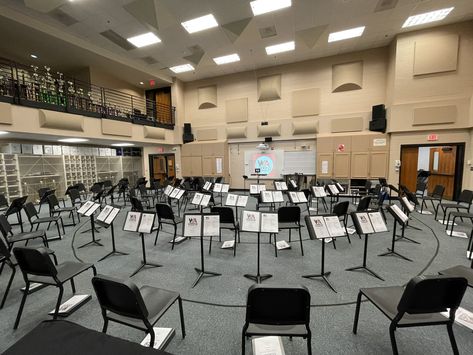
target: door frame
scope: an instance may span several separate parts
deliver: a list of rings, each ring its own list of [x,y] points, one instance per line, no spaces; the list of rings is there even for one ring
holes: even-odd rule
[[[174,161],[176,161],[175,153],[162,153],[158,154],[148,154],[149,174],[149,181],[153,181],[152,180],[154,177],[154,168],[153,161],[154,157],[166,157],[172,156],[174,157]],[[168,178],[168,172],[166,171],[166,178]],[[167,158],[166,160],[166,169],[167,171]]]
[[[400,144],[400,158],[402,158],[402,151],[403,147],[431,147],[454,146],[457,148],[455,166],[455,173],[453,193],[453,200],[456,200],[460,194],[462,189],[462,185],[463,175],[464,170],[463,163],[465,154],[465,150],[466,142],[453,142],[451,143],[438,143],[406,144]],[[402,160],[398,177],[398,185],[400,184],[402,165]]]

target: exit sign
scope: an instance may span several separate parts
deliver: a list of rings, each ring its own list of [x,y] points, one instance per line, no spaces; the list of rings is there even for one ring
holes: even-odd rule
[[[438,141],[438,135],[436,134],[430,134],[429,136],[428,134],[427,140],[430,141]]]

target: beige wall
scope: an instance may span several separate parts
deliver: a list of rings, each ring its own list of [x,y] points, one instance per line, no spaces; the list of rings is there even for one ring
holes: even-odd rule
[[[119,73],[114,74],[110,74],[94,67],[90,67],[90,82],[95,85],[103,87],[121,91],[130,95],[136,96],[144,98],[144,89],[140,89],[138,86],[134,86],[120,79],[119,78]]]

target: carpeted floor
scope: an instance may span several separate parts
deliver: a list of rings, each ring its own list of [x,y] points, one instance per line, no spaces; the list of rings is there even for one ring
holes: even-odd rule
[[[362,304],[358,335],[352,333],[355,300],[360,287],[402,285],[418,274],[436,274],[440,270],[458,264],[469,265],[466,255],[467,239],[446,236],[443,226],[433,220],[433,216],[414,213],[411,225],[422,230],[406,229],[406,235],[420,242],[420,246],[403,240],[396,244],[397,251],[414,260],[410,262],[392,256],[382,257],[376,256],[390,246],[391,232],[374,235],[369,239],[368,254],[368,265],[387,281],[383,282],[363,272],[347,272],[346,268],[362,264],[363,242],[356,234],[351,236],[351,244],[344,238],[338,239],[336,251],[330,243],[326,247],[326,271],[332,271],[330,279],[339,293],[335,293],[319,280],[304,279],[300,275],[320,272],[321,241],[309,240],[305,226],[303,232],[305,257],[301,255],[298,239],[293,233],[292,249],[279,252],[279,256],[275,258],[273,246],[268,244],[268,235],[261,235],[261,273],[270,273],[274,276],[263,283],[280,285],[301,284],[309,287],[313,306],[311,310],[312,347],[314,354],[379,354],[391,352],[388,330],[389,322],[372,304]],[[208,240],[204,244],[206,269],[223,273],[220,277],[204,278],[195,288],[191,287],[197,275],[193,267],[200,267],[200,243],[198,239],[188,240],[171,250],[171,228],[166,227],[160,235],[157,246],[153,246],[154,234],[146,237],[148,260],[164,265],[159,268],[146,269],[134,276],[133,281],[139,285],[147,284],[180,292],[185,301],[184,308],[187,336],[182,340],[177,305],[171,308],[157,325],[176,328],[176,334],[166,350],[174,354],[239,354],[241,350],[241,330],[244,322],[246,294],[252,283],[242,275],[256,272],[256,234],[242,233],[235,258],[231,250],[220,249],[220,243],[214,241],[211,255],[208,255]],[[12,330],[21,295],[19,288],[23,286],[22,274],[18,272],[5,306],[0,312],[0,352],[2,352],[43,320],[51,318],[46,314],[56,305],[57,289],[50,287],[28,296],[19,329]],[[141,258],[141,243],[138,234],[121,231],[127,206],[119,215],[115,222],[117,249],[130,254],[126,256],[114,256],[100,262],[96,261],[111,250],[110,230],[102,229],[98,235],[105,247],[91,246],[76,250],[78,258],[95,264],[99,273],[126,279],[139,266]],[[446,327],[404,328],[397,331],[398,348],[402,354],[419,354],[424,353],[451,354]],[[92,329],[101,330],[102,318],[90,280],[93,273],[87,272],[75,278],[78,293],[92,293],[93,299],[67,319]],[[72,237],[77,227],[66,227],[66,237],[60,241],[51,242],[51,248],[55,250],[60,261],[73,260]],[[454,329],[460,352],[468,355],[473,347],[473,332],[456,324]],[[144,336],[142,332],[113,323],[109,327],[108,334],[139,343]],[[297,339],[290,341],[284,338],[285,354],[302,354],[306,352],[305,340]],[[462,306],[473,311],[473,292],[471,288],[466,291]],[[77,233],[74,243],[76,247],[90,240],[91,233]],[[11,272],[6,268],[0,276],[0,290],[2,294]],[[278,234],[278,240],[288,240],[287,231]],[[224,232],[223,240],[233,239],[231,232]],[[393,219],[388,215],[388,228],[392,231]],[[469,232],[468,227],[459,225],[455,229]],[[249,209],[254,208],[255,199],[250,199]],[[90,225],[83,219],[82,231]],[[67,286],[64,299],[72,294]],[[48,234],[52,236],[57,234],[52,227]],[[48,215],[47,208],[43,208],[41,214]],[[247,351],[252,345],[247,340]]]

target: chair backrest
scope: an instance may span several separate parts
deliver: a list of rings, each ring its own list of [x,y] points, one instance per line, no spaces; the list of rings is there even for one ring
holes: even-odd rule
[[[57,198],[54,194],[52,194],[47,197],[49,207],[51,211],[53,210],[57,207],[59,207],[59,202]]]
[[[246,319],[246,323],[253,323],[273,325],[289,325],[304,324],[308,326],[310,319],[310,294],[308,290],[305,286],[284,287],[274,286],[266,286],[255,284],[249,288],[247,298]]]
[[[462,191],[458,199],[458,202],[469,204],[470,206],[473,200],[473,191],[464,189],[466,190],[464,190]]]
[[[69,192],[69,196],[73,205],[77,202],[80,202],[81,200],[81,199],[80,195],[79,190],[75,189],[70,189]]]
[[[278,222],[283,223],[288,223],[295,222],[300,223],[301,211],[299,206],[283,206],[278,209]]]
[[[339,217],[343,216],[347,214],[349,205],[349,201],[343,201],[335,204],[333,207],[332,213],[338,216]]]
[[[6,238],[12,230],[12,228],[6,216],[2,214],[0,214],[0,230],[3,236]]]
[[[445,189],[446,188],[442,185],[435,185],[435,186],[432,192],[431,196],[437,198],[442,199]]]
[[[57,271],[46,249],[42,247],[38,248],[24,247],[17,247],[13,249],[14,255],[23,274],[26,279],[26,274],[41,276],[45,276],[54,277],[57,275]]]
[[[140,200],[138,198],[134,197],[130,197],[130,199],[132,207],[132,211],[136,211],[143,212],[144,209],[142,204]]]
[[[86,188],[84,184],[82,183],[77,183],[77,188],[79,192],[87,191],[86,190]]]
[[[40,200],[42,200],[44,196],[50,189],[49,187],[46,187],[38,189],[38,195]]]
[[[104,181],[103,182],[103,187],[106,188],[112,187],[113,185],[111,180],[106,180]]]
[[[102,309],[124,316],[139,319],[146,319],[148,316],[148,311],[138,288],[134,283],[129,280],[124,281],[114,278],[102,275],[97,275],[92,278],[92,282],[97,298]]]
[[[10,262],[10,260],[11,254],[6,242],[5,242],[3,238],[0,237],[0,260],[4,259],[5,260],[8,262]]]
[[[371,196],[366,196],[362,198],[361,198],[358,204],[356,211],[359,212],[364,211],[368,209],[369,209],[371,201]]]
[[[366,180],[365,185],[365,189],[367,193],[368,193],[372,186],[372,184],[370,180]]]
[[[157,203],[156,206],[156,210],[158,218],[159,219],[169,219],[174,220],[174,213],[170,205],[163,203]]]
[[[0,194],[0,207],[3,207],[8,206],[8,202],[4,194]]]
[[[90,189],[90,191],[97,194],[98,193],[103,190],[103,183],[99,182],[95,182],[97,183],[94,183]]]
[[[139,184],[138,189],[141,195],[145,195],[147,194],[147,190],[145,185],[140,185]]]
[[[433,276],[421,276],[415,277],[409,281],[400,300],[397,308],[399,312],[405,312],[411,314],[436,313],[445,311],[447,308],[456,309],[459,307],[467,286],[467,279],[460,277],[455,277],[437,275]]]
[[[382,186],[380,184],[376,184],[374,189],[373,190],[373,195],[377,196],[381,192]]]
[[[34,217],[38,217],[38,213],[35,207],[32,202],[27,202],[23,207],[27,216],[28,219],[31,223],[32,218]]]
[[[311,191],[308,189],[302,189],[301,191],[303,192],[307,200],[310,200],[311,196]]]
[[[211,210],[212,213],[218,213],[220,217],[220,223],[230,223],[235,224],[234,213],[232,208],[230,207],[212,207]]]

